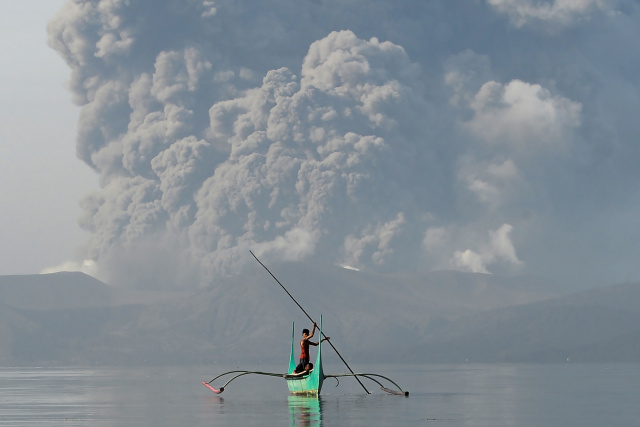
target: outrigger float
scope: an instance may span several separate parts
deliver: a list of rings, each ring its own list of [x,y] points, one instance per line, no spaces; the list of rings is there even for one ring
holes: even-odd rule
[[[322,362],[322,339],[319,338],[316,362],[311,372],[295,373],[295,322],[292,326],[292,340],[289,366],[287,374],[256,371],[239,370],[229,371],[217,376],[208,382],[202,381],[203,385],[218,395],[222,393],[231,382],[240,377],[248,375],[258,375],[278,377],[286,379],[290,394],[295,395],[318,396],[321,392],[324,380],[328,378],[335,378],[337,382],[336,388],[339,384],[339,377],[354,377],[368,394],[371,394],[360,380],[360,376],[378,384],[383,391],[394,395],[409,396],[409,392],[402,390],[400,386],[388,378],[378,374],[368,373],[355,373],[340,354],[331,341],[327,341],[351,373],[328,375],[324,374]],[[275,280],[304,313],[311,322],[315,323],[311,317],[267,267],[250,250],[251,254],[256,260]],[[210,385],[216,380],[230,375],[234,375],[218,389]],[[320,317],[319,337],[327,338],[322,331],[322,317]],[[386,387],[381,381],[385,380],[398,389],[396,390]]]
[[[292,340],[289,366],[287,374],[267,372],[239,370],[229,371],[217,376],[208,382],[203,381],[203,385],[212,391],[217,394],[224,392],[226,388],[231,382],[240,377],[248,375],[259,375],[283,378],[286,380],[290,395],[319,396],[325,379],[330,378],[335,378],[337,382],[336,387],[340,384],[338,378],[345,377],[361,377],[372,381],[379,385],[383,391],[391,394],[398,395],[409,396],[409,392],[402,390],[400,386],[390,379],[379,374],[367,373],[347,373],[331,375],[324,374],[322,362],[322,339],[319,340],[316,361],[313,368],[310,372],[306,372],[299,374],[294,373],[296,367],[295,358],[295,323],[292,324]],[[224,383],[220,388],[216,388],[211,385],[214,381],[232,374],[234,375]],[[397,390],[386,387],[381,381],[385,380],[397,388]],[[322,318],[321,316],[319,331],[322,336]]]

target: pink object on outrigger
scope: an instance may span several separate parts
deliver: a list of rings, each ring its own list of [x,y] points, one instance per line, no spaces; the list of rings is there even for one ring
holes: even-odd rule
[[[208,388],[215,393],[218,394],[222,393],[224,390],[223,386],[220,390],[216,389],[209,384],[203,381],[203,385]]]

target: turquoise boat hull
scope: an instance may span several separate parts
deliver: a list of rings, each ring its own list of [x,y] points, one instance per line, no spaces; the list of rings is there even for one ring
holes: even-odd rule
[[[325,378],[322,365],[322,316],[320,322],[318,351],[315,364],[311,373],[304,376],[293,378],[287,378],[287,384],[291,395],[295,395],[316,396],[320,394],[323,382]],[[295,355],[295,323],[292,326],[292,341],[288,374],[293,374],[297,365]]]

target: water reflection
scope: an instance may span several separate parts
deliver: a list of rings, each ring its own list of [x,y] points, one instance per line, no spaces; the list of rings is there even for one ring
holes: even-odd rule
[[[320,397],[296,396],[289,396],[288,401],[290,416],[290,426],[322,426],[322,402]]]
[[[212,403],[211,408],[214,408],[214,413],[224,414],[225,413],[224,408],[224,398],[217,396],[212,396],[208,398],[209,402],[211,402]]]

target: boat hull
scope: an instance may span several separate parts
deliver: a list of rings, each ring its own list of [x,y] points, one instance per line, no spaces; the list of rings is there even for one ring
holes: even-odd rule
[[[287,379],[287,384],[291,395],[316,396],[320,394],[322,386],[322,382],[318,376],[313,374],[304,378],[298,379]]]

